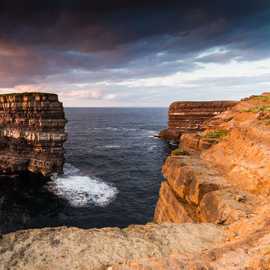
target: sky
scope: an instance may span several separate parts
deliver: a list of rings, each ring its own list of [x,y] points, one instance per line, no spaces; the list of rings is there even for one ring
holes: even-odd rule
[[[28,0],[0,0],[0,93],[37,91],[57,93],[66,107],[166,107],[172,102],[178,100],[204,100],[237,99],[254,94],[270,91],[270,0],[206,0],[202,1],[146,0],[48,0],[44,1]]]

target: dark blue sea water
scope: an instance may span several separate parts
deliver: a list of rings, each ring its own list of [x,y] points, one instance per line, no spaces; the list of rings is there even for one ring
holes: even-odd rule
[[[86,228],[110,226],[118,226],[122,227],[132,224],[144,224],[152,219],[160,185],[162,180],[161,169],[162,164],[169,150],[168,144],[152,136],[167,126],[167,109],[159,108],[105,108],[66,108],[68,140],[65,145],[65,151],[66,163],[64,169],[64,175],[56,177],[49,181],[26,177],[10,179],[0,179],[0,229],[4,232],[25,228],[66,225]]]

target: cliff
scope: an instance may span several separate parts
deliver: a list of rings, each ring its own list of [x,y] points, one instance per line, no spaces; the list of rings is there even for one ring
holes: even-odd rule
[[[155,214],[155,221],[160,222],[168,221],[181,223],[186,221],[201,222],[209,222],[219,224],[229,224],[251,213],[260,201],[265,201],[270,196],[270,131],[269,127],[270,111],[270,94],[265,94],[261,96],[255,96],[240,102],[230,109],[204,123],[205,131],[196,133],[184,134],[181,138],[179,149],[175,150],[167,159],[163,167],[163,173],[166,180],[161,186],[160,195]]]
[[[257,258],[258,268],[244,268],[241,264],[248,266],[241,258],[229,258],[237,265],[233,268],[228,265],[219,268],[216,261],[210,264],[220,269],[270,269],[270,258],[268,252],[265,258],[259,251],[262,237],[270,247],[270,212],[265,209],[270,209],[270,127],[270,93],[266,93],[260,96],[253,96],[243,100],[228,110],[204,122],[203,131],[188,133],[181,136],[179,148],[168,157],[163,167],[163,173],[166,180],[162,183],[154,219],[158,223],[170,222],[175,223],[212,223],[233,231],[238,235],[252,227],[250,235],[242,235],[242,244],[248,250],[256,247],[256,240],[251,247],[246,242],[253,234],[257,234],[262,223],[265,227],[261,239],[257,238],[258,250]],[[263,268],[263,261],[267,257],[267,267]],[[247,254],[245,260],[251,260]],[[238,245],[239,251],[242,246]]]
[[[181,134],[186,133],[195,132],[203,130],[203,123],[207,120],[216,115],[224,111],[233,106],[237,102],[231,101],[201,101],[197,102],[193,101],[178,101],[171,104],[169,108],[168,115],[168,128],[160,132],[159,136],[163,139],[168,140],[173,140],[178,141]]]
[[[124,229],[110,228],[84,230],[73,228],[36,229],[17,232],[3,235],[0,241],[0,269],[51,269],[144,270],[192,269],[231,270],[270,270],[270,264],[270,128],[270,94],[266,93],[260,96],[254,96],[242,101],[203,123],[203,131],[187,133],[181,136],[179,148],[168,157],[163,167],[163,173],[166,180],[162,183],[154,219],[156,224],[134,225]]]
[[[22,93],[20,94],[12,94],[0,95],[0,174],[12,174],[20,172],[29,171],[35,173],[40,173],[45,176],[49,176],[53,173],[59,173],[63,170],[64,156],[63,144],[67,138],[64,130],[66,121],[65,118],[62,103],[59,102],[57,95],[44,93]]]

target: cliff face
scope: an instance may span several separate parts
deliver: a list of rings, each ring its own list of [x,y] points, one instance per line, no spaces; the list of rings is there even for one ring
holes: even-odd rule
[[[270,194],[270,136],[269,121],[270,95],[266,94],[243,100],[230,109],[204,123],[205,131],[196,133],[184,134],[181,138],[179,150],[168,157],[163,167],[163,173],[166,180],[162,185],[157,209],[154,217],[157,222],[185,222],[188,218],[196,222],[212,222],[218,224],[229,224],[238,219],[251,213],[258,204],[258,195],[262,196],[264,201]],[[172,199],[175,203],[167,203]]]
[[[237,102],[231,101],[206,101],[198,102],[184,101],[182,102],[175,102],[170,105],[168,113],[168,128],[160,132],[160,137],[167,140],[173,140],[178,141],[181,134],[186,133],[199,131],[203,130],[203,123],[207,120],[233,106]]]
[[[203,132],[187,133],[182,136],[178,150],[173,152],[167,159],[163,167],[163,173],[166,180],[162,183],[154,219],[158,223],[170,222],[175,223],[183,223],[187,222],[198,223],[214,223],[234,233],[237,237],[232,236],[231,242],[241,239],[241,245],[239,242],[236,250],[234,247],[230,255],[226,253],[225,245],[221,249],[224,254],[218,256],[210,265],[216,269],[270,269],[270,258],[269,253],[263,253],[264,245],[270,246],[270,215],[269,210],[270,204],[270,94],[266,93],[260,96],[255,96],[243,100],[228,110],[205,122]],[[225,256],[236,256],[237,252],[241,253],[245,246],[247,255],[242,258],[228,258],[226,262]],[[256,261],[250,250],[257,248]],[[226,264],[222,268],[222,259]],[[261,229],[261,236],[257,234]],[[259,227],[264,223],[264,228]],[[250,230],[250,235],[245,233]]]
[[[203,123],[203,131],[187,133],[182,136],[179,149],[170,155],[163,166],[163,172],[166,179],[161,186],[159,200],[157,204],[154,220],[157,224],[135,225],[125,229],[107,228],[96,230],[83,230],[72,228],[42,229],[22,231],[3,235],[0,241],[0,269],[61,269],[134,270],[206,269],[217,270],[270,270],[270,127],[270,94],[266,94],[245,99],[226,111]]]
[[[39,93],[23,93],[21,94],[12,94],[0,95],[0,174],[11,174],[24,171],[29,171],[35,173],[40,173],[45,176],[49,176],[53,173],[58,173],[62,171],[64,160],[63,144],[67,138],[64,130],[66,121],[65,118],[62,103],[59,102],[57,95],[53,94]]]

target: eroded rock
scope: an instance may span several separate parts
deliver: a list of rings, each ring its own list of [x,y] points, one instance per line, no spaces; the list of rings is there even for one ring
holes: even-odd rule
[[[173,140],[178,141],[182,133],[186,133],[195,132],[204,130],[204,122],[216,115],[217,115],[236,104],[236,101],[202,101],[198,102],[188,101],[179,101],[171,104],[169,108],[168,117],[168,128],[160,132],[160,138],[167,140]]]
[[[64,160],[64,155],[63,144],[66,140],[65,125],[66,121],[62,103],[59,102],[57,95],[44,93],[23,93],[19,94],[8,94],[0,95],[0,174],[12,174],[24,171],[29,171],[35,173],[40,173],[45,176],[49,176],[53,173],[58,173],[62,172]]]
[[[4,235],[0,241],[0,270],[12,269],[21,270],[34,270],[38,269],[49,270],[53,269],[62,270],[73,270],[77,269],[98,270],[105,269],[111,265],[131,260],[138,260],[144,258],[160,258],[165,257],[174,252],[188,254],[193,254],[207,249],[216,247],[227,238],[223,230],[212,224],[164,224],[160,225],[152,224],[143,225],[131,226],[125,229],[114,228],[94,229],[86,230],[74,228],[37,229],[17,232]]]

